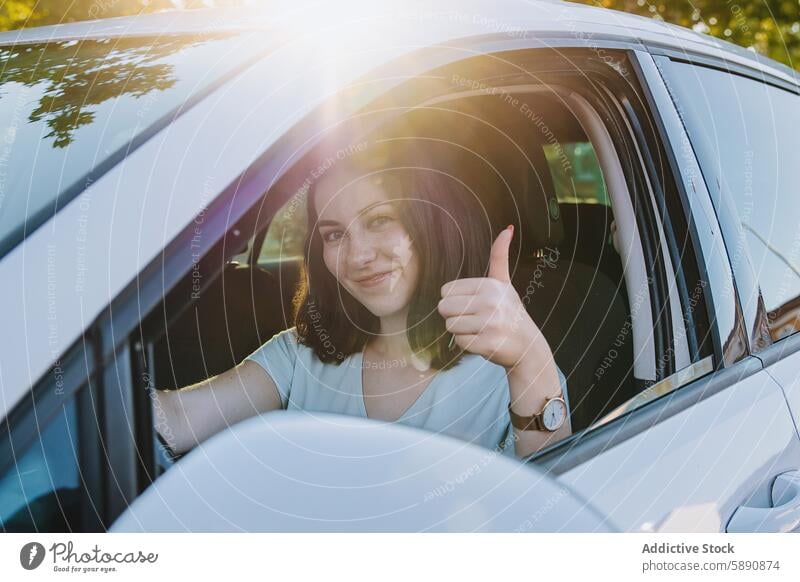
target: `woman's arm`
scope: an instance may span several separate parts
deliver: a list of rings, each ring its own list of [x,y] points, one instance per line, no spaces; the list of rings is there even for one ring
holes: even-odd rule
[[[514,412],[523,416],[529,416],[540,412],[549,398],[559,396],[564,397],[561,384],[551,350],[544,337],[537,329],[537,336],[530,343],[530,352],[516,365],[509,370],[507,375],[510,393],[510,399]],[[555,432],[514,429],[516,455],[522,459],[544,447],[567,437],[572,433],[570,416],[568,410],[566,422]]]
[[[227,427],[257,414],[281,408],[281,399],[276,385],[267,372],[253,361],[245,360],[234,368],[196,384],[176,390],[152,392],[152,408],[155,428],[174,453],[182,453]]]

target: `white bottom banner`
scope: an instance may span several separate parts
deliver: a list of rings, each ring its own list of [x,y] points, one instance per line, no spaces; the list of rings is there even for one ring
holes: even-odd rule
[[[800,536],[774,534],[453,534],[40,534],[0,534],[0,572],[3,580],[73,579],[154,580],[183,580],[187,575],[228,582],[253,579],[377,580],[403,581],[468,579],[473,580],[555,579],[572,580],[579,576],[617,580],[677,579],[684,580],[799,580]]]

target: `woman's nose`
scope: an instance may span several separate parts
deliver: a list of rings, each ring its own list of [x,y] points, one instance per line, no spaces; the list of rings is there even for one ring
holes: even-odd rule
[[[377,255],[375,243],[371,236],[361,233],[351,232],[348,241],[345,260],[350,268],[361,268],[374,260]]]

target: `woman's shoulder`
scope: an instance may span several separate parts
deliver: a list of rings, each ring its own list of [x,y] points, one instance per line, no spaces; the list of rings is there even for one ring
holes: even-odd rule
[[[292,345],[296,346],[303,345],[299,343],[299,339],[296,326],[294,326],[287,329],[278,332],[274,335],[272,339]]]
[[[308,359],[315,356],[314,350],[302,342],[295,326],[288,328],[277,333],[266,343],[274,343],[291,353],[296,357],[303,359]]]
[[[285,360],[293,360],[297,358],[306,356],[306,350],[311,350],[299,342],[299,338],[295,326],[276,333],[270,338],[260,345],[248,358],[255,359],[260,357],[269,358],[279,357]]]
[[[295,326],[276,333],[263,347],[269,349],[270,344],[283,351],[290,354],[298,360],[306,362],[310,365],[339,368],[336,364],[322,361],[312,347],[305,344],[301,339]]]

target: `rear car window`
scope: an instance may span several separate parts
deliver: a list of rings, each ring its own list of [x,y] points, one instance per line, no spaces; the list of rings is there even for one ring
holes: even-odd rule
[[[227,34],[223,35],[195,35],[77,40],[0,47],[0,258],[122,158],[140,142],[191,105],[192,99],[214,85],[221,78],[240,68],[265,48],[264,35]]]
[[[557,198],[560,203],[581,204],[598,204],[610,206],[601,168],[592,144],[587,142],[578,142],[547,144],[543,147],[552,177]]]
[[[258,257],[257,262],[263,265],[283,261],[296,261],[302,259],[304,255],[303,247],[307,231],[306,211],[307,199],[307,193],[301,190],[297,193],[277,212],[268,229]]]
[[[747,256],[757,276],[761,295],[767,312],[766,321],[772,340],[777,341],[800,331],[800,211],[797,171],[800,163],[800,95],[753,79],[710,68],[670,61],[662,70],[685,122],[713,200],[723,221],[727,214],[720,211],[728,205],[732,208],[735,222],[723,231],[734,268]]]

